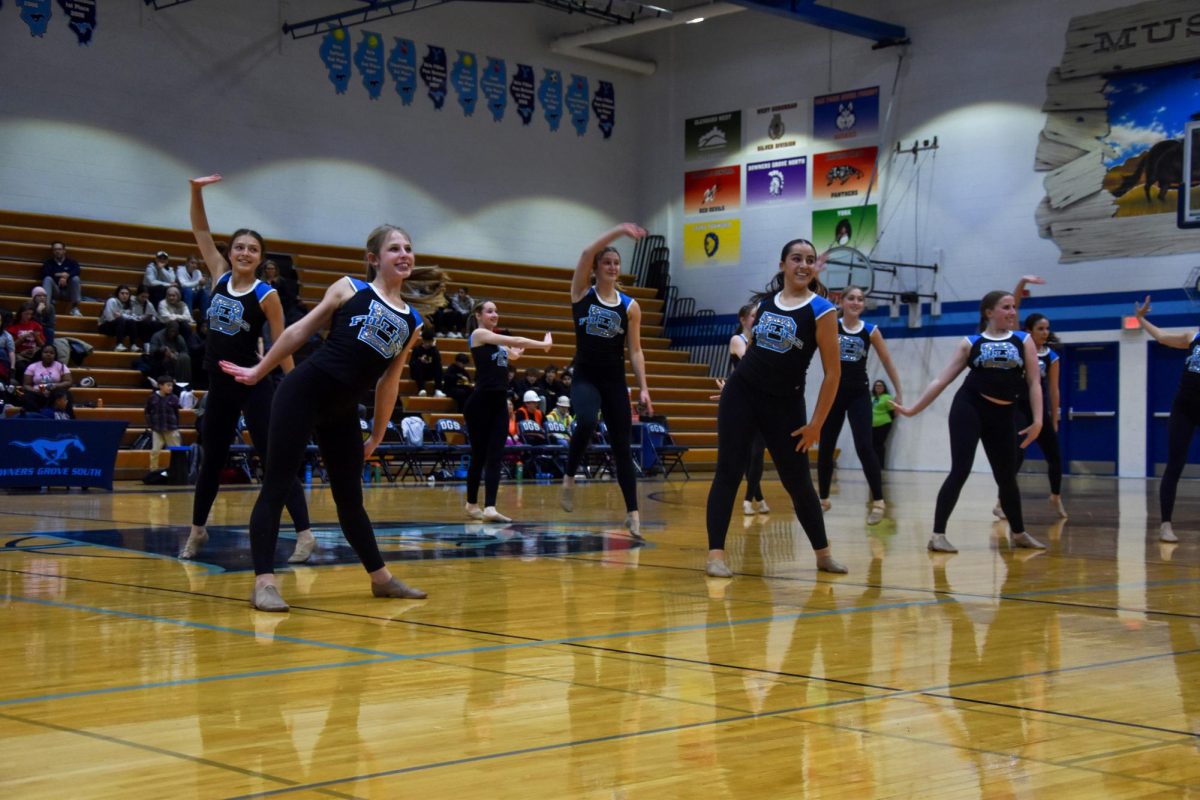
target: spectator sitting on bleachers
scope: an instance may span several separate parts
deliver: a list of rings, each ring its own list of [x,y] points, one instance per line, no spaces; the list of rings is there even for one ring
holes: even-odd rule
[[[178,322],[181,333],[190,341],[193,321],[191,310],[183,301],[180,287],[172,285],[166,289],[166,296],[157,305],[157,311],[158,319],[164,324],[174,321]]]
[[[31,302],[34,306],[34,312],[33,319],[42,325],[45,338],[47,343],[52,343],[55,337],[56,323],[56,312],[54,304],[50,302],[46,290],[41,286],[35,286],[31,292]]]
[[[523,402],[521,406],[515,409],[515,415],[518,420],[531,420],[535,422],[540,426],[543,423],[544,415],[540,407],[542,399],[537,392],[531,389],[525,392],[523,396]]]
[[[48,404],[35,414],[53,420],[72,420],[76,418],[71,394],[69,389],[55,389],[50,394]]]
[[[463,338],[467,321],[472,318],[473,299],[469,294],[466,287],[459,287],[456,293],[449,298],[448,304],[437,309],[432,316],[434,327],[437,332],[449,338]]]
[[[190,383],[192,368],[188,344],[181,332],[178,321],[172,320],[161,330],[154,334],[150,340],[148,358],[148,371],[143,371],[148,378],[153,375],[166,374],[170,375],[179,383]]]
[[[186,263],[176,269],[176,279],[181,291],[183,301],[189,309],[198,310],[202,316],[206,315],[211,299],[209,292],[210,278],[202,268],[202,261],[194,254],[188,256]]]
[[[427,392],[425,386],[426,382],[432,382],[435,397],[446,397],[442,390],[443,378],[443,370],[440,352],[437,347],[435,339],[435,332],[432,328],[422,327],[421,338],[412,350],[409,365],[410,376],[416,384],[418,391],[418,396],[426,396]]]
[[[443,378],[443,388],[447,396],[451,397],[456,402],[459,413],[463,412],[466,402],[473,390],[472,380],[468,368],[470,357],[467,353],[460,353],[455,356],[455,361],[445,371]]]
[[[575,417],[570,410],[570,401],[569,397],[565,395],[560,395],[554,407],[547,415],[547,420],[557,422],[562,425],[569,431],[572,424],[574,423]]]
[[[81,271],[78,262],[68,257],[65,243],[56,240],[51,247],[52,256],[43,262],[41,274],[42,285],[51,299],[55,300],[61,297],[67,297],[71,303],[70,314],[74,316],[80,316],[79,304],[81,295]]]
[[[26,302],[21,305],[17,315],[17,321],[9,326],[7,330],[13,338],[16,357],[13,381],[19,383],[26,367],[31,363],[39,359],[42,346],[47,343],[40,323],[33,319],[34,307],[31,302]]]
[[[541,375],[541,369],[531,366],[526,371],[524,377],[517,379],[510,384],[510,394],[516,402],[523,403],[528,392],[533,391],[537,394],[537,385]]]
[[[40,360],[30,363],[24,372],[23,381],[24,389],[23,404],[28,411],[39,412],[49,404],[51,393],[59,389],[69,389],[72,384],[72,378],[69,368],[62,362],[57,359],[57,351],[53,344],[44,344],[40,352]]]
[[[156,306],[165,298],[168,287],[178,286],[176,271],[170,264],[169,255],[166,251],[160,250],[155,255],[154,259],[149,262],[145,269],[143,283],[149,290],[151,300]]]
[[[563,394],[562,387],[558,377],[558,368],[554,365],[548,365],[534,388],[545,400],[547,410],[553,408],[557,403],[558,397]]]
[[[107,299],[98,321],[98,329],[100,333],[114,337],[116,342],[115,350],[123,352],[134,347],[138,336],[138,320],[131,307],[131,291],[127,285],[121,284],[115,288],[111,297]]]
[[[163,324],[158,318],[156,309],[150,299],[148,288],[143,285],[139,284],[130,303],[130,311],[137,321],[138,329],[138,338],[142,342],[144,350],[148,353],[150,340],[155,333],[162,329]]]
[[[0,385],[8,383],[15,376],[16,356],[16,350],[14,341],[7,329],[13,318],[11,312],[5,310],[0,312]]]

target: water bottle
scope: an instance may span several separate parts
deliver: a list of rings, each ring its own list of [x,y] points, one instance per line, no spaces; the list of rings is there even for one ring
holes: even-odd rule
[[[306,463],[304,473],[304,480],[306,485],[312,483],[312,463]]]
[[[524,473],[524,467],[523,462],[519,460],[516,465],[515,476],[516,481],[519,483],[523,481]]]
[[[380,465],[375,465],[373,469],[373,482],[377,483],[381,482],[382,477],[382,473]]]
[[[364,465],[362,481],[363,480],[364,485],[366,483],[370,483],[371,479],[371,469],[370,465]]]

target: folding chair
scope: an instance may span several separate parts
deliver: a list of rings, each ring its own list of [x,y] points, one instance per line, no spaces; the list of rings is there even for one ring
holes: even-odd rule
[[[677,468],[681,468],[685,475],[685,479],[690,480],[690,476],[683,457],[690,448],[684,445],[679,445],[675,443],[666,425],[658,422],[646,422],[644,426],[644,434],[650,437],[650,442],[653,447],[658,460],[664,471],[664,478],[669,480],[670,475]]]
[[[433,439],[438,448],[439,461],[434,465],[433,470],[443,469],[452,473],[462,463],[464,458],[469,458],[471,452],[468,433],[464,425],[456,419],[450,418],[439,418],[435,424],[433,431]]]
[[[533,477],[549,476],[554,477],[561,477],[563,473],[554,454],[562,446],[549,444],[549,435],[542,426],[533,419],[518,420],[518,437],[525,447],[524,460],[527,474]]]

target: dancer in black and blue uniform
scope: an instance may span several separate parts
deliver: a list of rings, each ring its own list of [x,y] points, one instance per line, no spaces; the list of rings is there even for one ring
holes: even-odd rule
[[[269,443],[269,419],[275,384],[270,378],[252,386],[239,384],[221,370],[218,363],[223,360],[249,368],[260,361],[259,342],[267,327],[272,341],[277,340],[284,330],[284,315],[277,291],[254,276],[266,249],[260,234],[247,228],[233,232],[227,260],[219,251],[210,232],[202,194],[203,188],[222,179],[218,174],[191,180],[191,227],[198,246],[215,279],[208,315],[209,331],[205,348],[205,364],[209,378],[205,415],[200,434],[201,463],[194,494],[191,529],[178,557],[186,559],[195,558],[208,539],[206,525],[220,485],[220,475],[237,432],[238,418],[242,416],[260,458],[266,455]],[[315,545],[303,488],[298,479],[293,479],[288,489],[286,504],[296,530],[297,544],[290,561],[305,561]],[[292,370],[293,362],[290,356],[278,362],[285,372]]]
[[[402,229],[385,224],[373,231],[367,242],[367,282],[346,276],[329,287],[320,303],[302,319],[286,329],[260,363],[251,368],[221,361],[221,367],[239,382],[252,386],[328,324],[330,331],[324,345],[285,378],[277,392],[272,410],[270,441],[262,487],[250,518],[250,535],[256,580],[250,604],[262,611],[288,611],[275,583],[274,558],[281,512],[292,480],[302,464],[310,433],[314,433],[326,470],[341,529],[370,576],[372,593],[377,597],[422,598],[426,595],[393,577],[380,554],[363,502],[361,479],[363,462],[381,442],[396,401],[400,376],[423,321],[411,302],[437,306],[442,300],[444,276],[434,268],[416,268],[409,236]],[[357,408],[362,396],[373,383],[375,387],[373,426],[369,438],[362,442]]]
[[[553,343],[549,331],[541,341],[495,333],[499,315],[495,302],[488,300],[476,302],[471,311],[475,326],[467,338],[476,369],[474,389],[468,399],[463,412],[471,449],[471,457],[467,475],[465,511],[468,517],[486,522],[506,523],[512,520],[496,509],[502,458],[508,432],[508,365],[521,357],[525,348],[536,347],[548,351]],[[482,509],[478,503],[478,493],[481,476],[485,487],[485,501]]]
[[[860,319],[867,300],[863,288],[852,286],[843,291],[841,304],[842,314],[838,321],[839,349],[841,376],[838,392],[822,430],[818,451],[818,491],[823,511],[832,507],[829,499],[836,445],[845,421],[849,419],[854,446],[870,489],[872,501],[868,512],[867,525],[874,525],[882,520],[885,508],[882,486],[882,470],[872,441],[872,410],[866,359],[873,347],[895,387],[895,402],[900,402],[902,391],[900,377],[892,361],[881,331],[876,326]]]
[[[639,399],[649,414],[653,414],[640,338],[641,310],[636,301],[619,290],[620,254],[610,243],[624,236],[640,240],[646,231],[633,223],[625,223],[608,231],[584,250],[576,266],[571,287],[572,312],[576,335],[575,369],[571,389],[571,402],[577,416],[575,429],[571,435],[567,465],[560,494],[560,505],[568,512],[574,509],[575,474],[595,434],[601,412],[606,425],[619,484],[627,511],[625,525],[634,537],[641,536],[635,468],[631,453],[632,413],[625,375],[625,349],[627,344],[632,370],[639,387]]]
[[[1166,466],[1160,482],[1160,542],[1175,543],[1179,539],[1173,528],[1173,514],[1178,484],[1187,460],[1188,449],[1196,429],[1200,424],[1200,332],[1166,333],[1148,321],[1145,316],[1151,311],[1149,295],[1141,305],[1135,303],[1135,313],[1143,329],[1162,345],[1189,351],[1172,406],[1168,423],[1168,454]]]
[[[765,443],[760,432],[756,433],[752,444],[750,457],[745,476],[746,484],[746,491],[743,501],[743,515],[770,514],[770,509],[762,493],[761,481],[764,470]],[[752,302],[743,306],[738,312],[739,330],[731,338],[728,346],[730,369],[731,373],[745,354],[753,334],[753,327],[756,321],[757,305]]]
[[[732,578],[733,572],[725,560],[725,540],[738,488],[750,457],[754,435],[761,432],[781,481],[793,501],[794,510],[815,552],[818,570],[835,573],[848,571],[831,556],[819,501],[812,485],[807,451],[816,441],[836,394],[840,373],[835,308],[812,289],[820,268],[814,247],[808,240],[796,239],[784,246],[778,274],[765,290],[752,298],[759,305],[752,343],[721,391],[718,415],[718,449],[716,470],[707,503],[708,558],[705,572],[712,577]],[[806,417],[805,392],[806,372],[814,354],[819,351],[825,373],[812,419]]]
[[[957,553],[945,534],[947,523],[970,473],[978,444],[982,442],[999,490],[1001,506],[1010,524],[1013,546],[1044,550],[1044,546],[1025,531],[1016,474],[1017,448],[1013,446],[1014,415],[1023,384],[1027,390],[1033,416],[1031,424],[1020,431],[1022,449],[1036,439],[1042,427],[1043,408],[1037,358],[1032,338],[1017,330],[1017,312],[1013,294],[1003,291],[992,291],[981,300],[979,333],[963,339],[945,370],[933,380],[916,403],[909,407],[894,405],[896,412],[911,418],[929,405],[966,368],[970,372],[955,396],[949,415],[951,470],[938,494],[929,551]]]

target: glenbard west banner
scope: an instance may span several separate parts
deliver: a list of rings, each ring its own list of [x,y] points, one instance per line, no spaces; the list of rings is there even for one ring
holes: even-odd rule
[[[740,261],[740,219],[709,220],[684,225],[684,266],[689,267],[716,266],[736,266]]]
[[[111,489],[116,453],[127,423],[108,421],[64,421],[15,418],[0,421],[0,486],[92,486]]]

